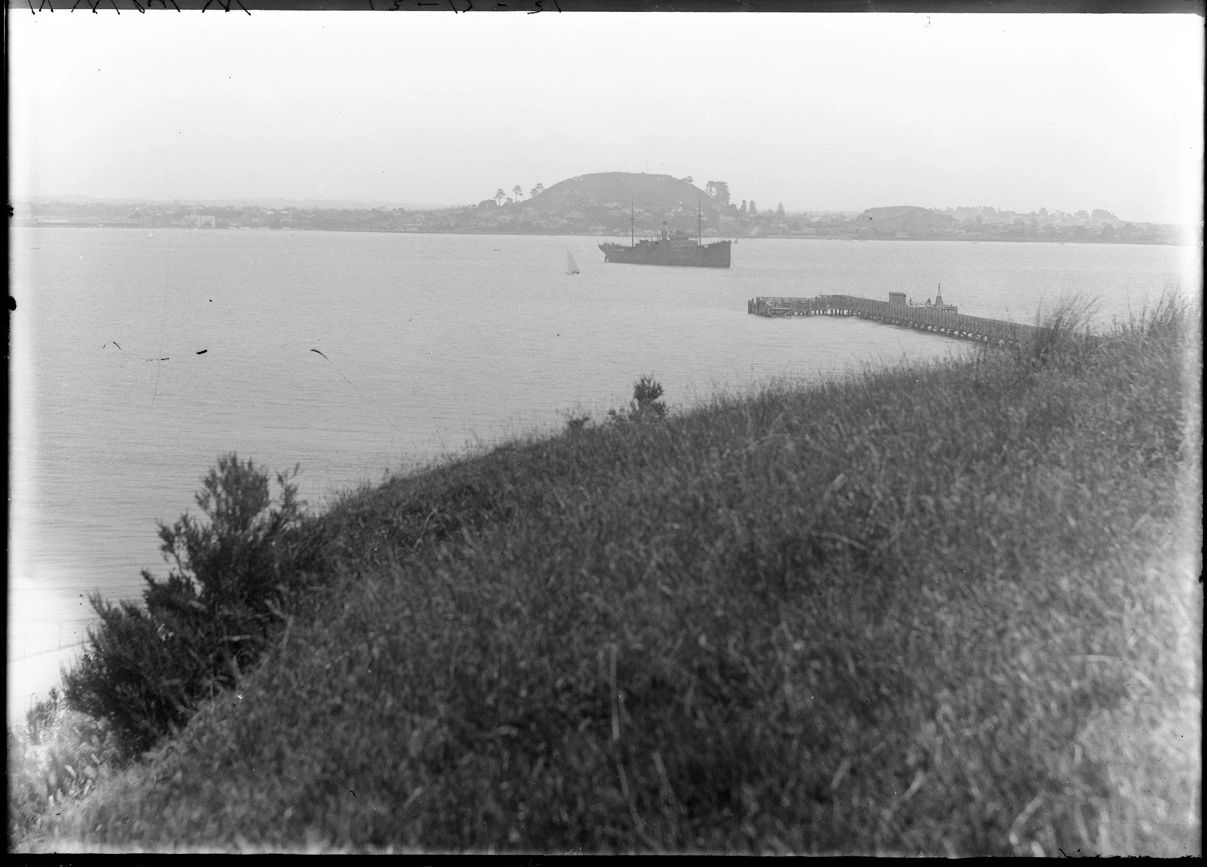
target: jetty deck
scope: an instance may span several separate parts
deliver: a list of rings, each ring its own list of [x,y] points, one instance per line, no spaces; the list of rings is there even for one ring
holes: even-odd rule
[[[1038,329],[1034,326],[981,317],[960,315],[951,304],[932,307],[893,303],[846,295],[820,295],[812,297],[756,297],[748,302],[748,314],[771,317],[812,316],[816,315],[854,316],[894,325],[942,334],[956,338],[1002,344],[1016,344],[1032,336]]]

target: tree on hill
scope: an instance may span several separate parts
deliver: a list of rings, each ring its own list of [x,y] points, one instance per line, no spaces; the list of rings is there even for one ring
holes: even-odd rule
[[[730,192],[727,182],[721,181],[708,181],[706,185],[706,193],[724,207],[730,203]]]
[[[506,195],[503,189],[499,188],[496,192],[495,196],[493,197],[497,204],[501,205],[503,200]]]
[[[746,214],[748,211],[747,200],[742,200],[739,210],[741,214]]]
[[[782,202],[777,205],[776,216],[781,219],[785,218],[785,213],[784,208]]]
[[[749,203],[748,213],[753,216],[759,214],[756,206],[755,200],[751,199]]]
[[[545,188],[544,188],[543,184],[538,182],[535,186],[530,193],[530,197],[534,198],[544,192]]]
[[[520,201],[522,197],[523,193],[521,186],[517,184],[513,187],[512,191],[515,201]]]

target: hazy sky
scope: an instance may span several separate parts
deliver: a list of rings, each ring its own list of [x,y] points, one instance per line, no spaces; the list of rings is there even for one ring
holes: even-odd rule
[[[1201,218],[1203,20],[1190,15],[594,14],[296,12],[33,15],[10,12],[10,196],[85,194],[93,197],[354,199],[417,203],[472,203],[519,184],[524,190],[594,171],[641,171],[729,182],[733,197],[793,210],[854,210],[883,205],[988,205],[1020,211],[1105,208],[1130,221],[1185,222]]]

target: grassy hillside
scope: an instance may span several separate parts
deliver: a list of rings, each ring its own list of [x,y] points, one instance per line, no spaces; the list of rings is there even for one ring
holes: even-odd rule
[[[358,491],[315,520],[309,531],[324,542],[325,589],[294,610],[269,655],[232,690],[209,702],[177,737],[17,835],[18,848],[588,852],[611,851],[992,854],[1199,854],[1201,590],[1194,585],[1201,529],[1198,324],[1172,304],[1096,340],[1059,329],[1021,351],[987,351],[972,360],[875,372],[812,388],[783,385],[666,418],[634,416],[494,449]]]

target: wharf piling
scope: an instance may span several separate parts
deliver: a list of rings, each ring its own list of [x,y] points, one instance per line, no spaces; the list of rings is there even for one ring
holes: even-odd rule
[[[757,297],[748,301],[748,314],[769,317],[811,316],[815,315],[854,316],[894,325],[942,334],[955,338],[1002,344],[1017,344],[1030,337],[1037,327],[981,317],[960,315],[954,305],[921,306],[881,301],[846,295],[819,295],[812,297]]]

